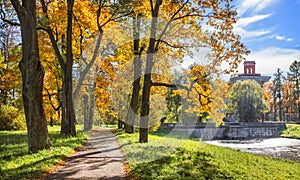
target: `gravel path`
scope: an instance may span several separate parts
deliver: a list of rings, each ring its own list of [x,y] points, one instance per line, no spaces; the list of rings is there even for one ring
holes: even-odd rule
[[[124,157],[120,150],[120,147],[116,141],[116,139],[112,132],[108,129],[98,129],[96,130],[92,130],[91,134],[91,138],[88,139],[88,143],[81,148],[74,154],[71,157],[67,158],[66,162],[55,172],[47,177],[47,179],[109,179],[113,179],[118,180],[127,179],[125,171],[124,162]]]

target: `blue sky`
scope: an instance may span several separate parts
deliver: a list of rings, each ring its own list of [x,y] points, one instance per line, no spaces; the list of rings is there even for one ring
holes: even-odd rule
[[[240,34],[244,43],[251,52],[249,56],[246,57],[247,60],[252,60],[256,61],[256,66],[257,72],[268,75],[273,75],[277,68],[281,68],[284,72],[288,72],[288,68],[292,61],[296,60],[300,60],[300,0],[236,0],[236,6],[239,18],[235,26],[235,32]],[[242,64],[239,68],[241,73]]]
[[[234,31],[242,37],[242,41],[251,52],[245,59],[251,61],[256,61],[256,72],[265,75],[272,76],[276,71],[279,68],[286,73],[288,70],[290,64],[295,60],[300,60],[300,0],[234,0],[235,6],[238,13],[238,19],[236,25],[235,23]],[[192,59],[187,58],[183,63],[182,67],[187,67],[195,62],[202,64],[206,64],[203,61],[209,49],[205,49],[201,48],[199,52],[195,53],[195,57]],[[238,69],[239,73],[243,73],[243,63],[241,63]],[[230,76],[224,76],[224,79],[228,79]]]

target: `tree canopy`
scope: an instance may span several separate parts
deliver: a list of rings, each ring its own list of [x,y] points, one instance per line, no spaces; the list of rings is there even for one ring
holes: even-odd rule
[[[232,85],[233,86],[229,88],[229,102],[228,109],[227,113],[236,117],[241,121],[244,122],[256,122],[262,115],[267,109],[266,103],[265,102],[263,98],[263,92],[262,88],[256,81],[252,80],[245,80],[243,81],[238,81]]]

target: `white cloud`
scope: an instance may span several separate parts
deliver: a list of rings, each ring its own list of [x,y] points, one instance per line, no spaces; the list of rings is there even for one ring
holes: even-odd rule
[[[277,0],[240,0],[240,1],[237,7],[238,7],[237,11],[240,16],[244,15],[246,12],[250,12],[251,10],[251,14],[255,14],[271,6]]]
[[[268,38],[273,38],[280,41],[284,41],[291,42],[295,40],[292,38],[288,38],[285,36],[283,36],[276,34],[273,35]]]
[[[247,30],[247,26],[251,24],[255,24],[257,22],[271,17],[273,15],[269,13],[267,14],[261,14],[262,10],[269,9],[277,0],[240,0],[237,5],[237,11],[239,16],[241,17],[237,22],[234,29],[236,33],[240,34],[243,38],[255,38],[260,36],[267,35],[271,33],[271,30],[267,29],[268,28],[253,30]]]
[[[286,37],[277,35],[276,34],[275,39],[280,40],[285,40],[285,38]]]
[[[236,22],[236,26],[243,27],[249,26],[248,25],[262,20],[270,17],[272,15],[270,14],[264,14],[262,15],[258,15],[249,17],[243,18],[238,19],[237,24]]]
[[[251,24],[262,20],[270,17],[272,15],[270,14],[263,14],[265,15],[260,15],[249,17],[244,18],[240,18],[237,22],[234,27],[234,31],[238,34],[242,36],[244,38],[253,38],[271,33],[271,31],[270,30],[262,29],[257,30],[253,31],[246,30],[246,27]]]

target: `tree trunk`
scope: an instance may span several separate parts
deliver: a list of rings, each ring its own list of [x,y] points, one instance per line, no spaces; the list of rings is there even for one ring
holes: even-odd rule
[[[156,47],[155,49],[156,42],[156,38],[157,23],[158,19],[157,19],[159,11],[159,8],[162,3],[162,0],[157,0],[155,4],[155,6],[152,12],[151,28],[150,39],[147,54],[146,67],[144,77],[144,82],[142,96],[141,114],[140,121],[140,127],[139,142],[143,143],[144,142],[148,142],[148,122],[149,118],[150,98],[150,92],[152,83],[151,79],[153,63],[154,54],[156,53]]]
[[[83,94],[83,107],[84,105],[83,109],[84,123],[84,131],[88,131],[89,129],[89,121],[88,108],[89,110],[88,103],[88,96],[85,92],[85,94]]]
[[[277,100],[276,96],[274,95],[273,99],[274,97],[273,103],[275,104],[273,106],[274,110],[274,114],[273,121],[276,121],[277,119],[277,104],[276,100]],[[276,93],[276,92],[277,91],[273,92]]]
[[[148,142],[148,126],[150,102],[150,98],[151,82],[151,73],[149,73],[144,75],[144,82],[142,98],[141,112],[140,123],[140,131],[139,142],[143,143],[144,142]]]
[[[140,32],[139,34],[140,28],[140,18],[136,16],[136,17],[133,18],[133,29],[134,27],[133,33],[134,41],[133,39],[134,49],[134,60],[133,65],[134,71],[133,86],[131,98],[130,102],[130,106],[127,113],[125,123],[125,132],[128,133],[134,133],[134,124],[135,118],[137,115],[139,107],[139,100],[140,86],[141,76],[142,64],[141,57],[142,49],[140,49]]]
[[[89,110],[89,114],[88,118],[89,116],[88,126],[89,130],[92,129],[93,123],[94,114],[95,104],[95,94],[94,96],[96,86],[96,82],[94,82],[90,93],[90,101]],[[96,74],[95,75],[96,77]]]
[[[49,138],[46,120],[43,105],[42,94],[43,86],[44,70],[41,64],[39,56],[38,41],[38,36],[36,26],[36,0],[31,0],[23,1],[22,6],[18,0],[11,0],[12,3],[18,15],[20,22],[21,26],[22,44],[22,59],[19,65],[22,75],[22,95],[24,107],[26,118],[28,141],[28,151],[34,153],[46,148],[50,148],[50,138]]]
[[[75,136],[76,134],[75,124],[76,122],[74,107],[73,103],[72,88],[72,70],[73,64],[72,43],[72,30],[73,10],[74,0],[68,0],[67,3],[68,9],[68,13],[67,34],[67,46],[66,59],[67,59],[65,68],[64,81],[63,80],[65,87],[64,85],[65,101],[65,118],[63,121],[61,129],[61,134],[68,136]]]

